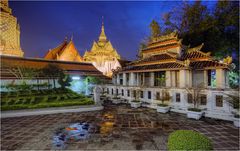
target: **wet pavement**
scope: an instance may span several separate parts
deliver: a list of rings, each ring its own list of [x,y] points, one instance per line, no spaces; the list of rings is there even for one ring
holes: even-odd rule
[[[156,110],[147,108],[132,109],[129,105],[122,104],[115,105],[107,103],[103,111],[86,112],[76,113],[68,113],[45,115],[30,116],[26,117],[7,118],[1,119],[1,150],[47,150],[54,149],[53,139],[56,133],[74,123],[87,123],[92,126],[89,130],[90,135],[85,139],[67,141],[66,144],[65,149],[70,150],[98,149],[107,150],[166,150],[166,146],[169,133],[179,129],[185,129],[194,130],[206,135],[213,141],[214,149],[217,150],[239,150],[239,129],[235,128],[231,122],[216,120],[205,118],[199,121],[187,119],[185,114],[174,113],[172,112],[165,114],[157,113]]]

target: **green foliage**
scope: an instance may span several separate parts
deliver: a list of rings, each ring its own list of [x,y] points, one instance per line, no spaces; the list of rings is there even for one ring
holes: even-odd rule
[[[188,108],[189,111],[200,112],[203,110],[196,108]]]
[[[165,104],[157,104],[158,106],[163,107],[167,107],[169,105]]]
[[[62,89],[64,89],[69,86],[71,86],[72,79],[69,75],[61,74],[59,77],[58,82],[61,86]]]
[[[197,132],[190,130],[177,130],[169,135],[167,147],[169,151],[182,150],[213,150],[213,148],[211,140],[204,135],[198,132]]]
[[[167,13],[163,16],[163,20],[166,27],[163,29],[163,33],[169,33],[177,29],[179,32],[181,38],[183,38],[183,44],[188,45],[190,44],[193,47],[204,43],[204,51],[209,51],[219,59],[221,59],[226,56],[230,55],[231,56],[234,51],[237,56],[234,61],[238,67],[238,63],[239,53],[238,54],[239,46],[239,1],[218,1],[213,9],[213,13],[210,12],[205,5],[202,4],[201,1],[196,1],[192,3],[184,2],[181,8],[173,9],[173,11]]]
[[[52,79],[54,85],[54,89],[56,87],[55,84],[55,79],[58,78],[64,74],[63,70],[57,65],[55,64],[49,64],[43,68],[42,71],[43,74],[50,79]]]
[[[240,82],[239,75],[239,71],[230,71],[229,74],[229,84],[231,88],[235,88],[234,89],[239,87],[239,80]]]
[[[140,100],[133,100],[130,102],[139,103],[140,103]]]
[[[87,76],[84,81],[84,82],[86,85],[91,84],[102,84],[103,82],[99,77]]]
[[[31,91],[26,93],[20,93],[17,95],[12,95],[12,92],[8,92],[7,94],[3,93],[5,95],[4,99],[1,94],[1,109],[3,110],[24,109],[34,108],[51,107],[57,107],[67,105],[65,106],[77,105],[81,105],[94,104],[94,102],[89,98],[81,94],[78,94],[74,92],[69,89],[52,89],[50,90],[42,90],[38,93],[32,93]],[[18,91],[13,93],[15,94],[19,92]]]

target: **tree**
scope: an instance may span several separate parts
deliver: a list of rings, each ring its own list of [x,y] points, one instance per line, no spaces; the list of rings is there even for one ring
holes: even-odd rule
[[[155,39],[160,36],[161,32],[160,26],[159,25],[157,21],[153,20],[152,21],[150,25],[151,33],[151,40]]]
[[[161,93],[162,94],[158,93],[160,95],[156,95],[156,100],[162,101],[161,102],[161,104],[164,104],[165,101],[169,101],[171,98],[171,97],[168,90],[167,89],[163,89],[162,88]]]
[[[71,86],[72,78],[70,76],[63,73],[62,73],[59,75],[58,82],[60,85],[62,89],[64,89],[68,86]]]
[[[63,75],[63,70],[57,65],[53,64],[49,64],[43,68],[43,74],[50,79],[52,79],[54,86],[54,88],[56,88],[55,79],[56,79],[61,76]]]
[[[204,83],[202,83],[196,86],[197,87],[186,88],[186,90],[188,93],[189,94],[192,96],[192,100],[194,108],[194,109],[198,109],[200,102],[200,100],[201,96],[200,96],[202,91],[204,88]]]

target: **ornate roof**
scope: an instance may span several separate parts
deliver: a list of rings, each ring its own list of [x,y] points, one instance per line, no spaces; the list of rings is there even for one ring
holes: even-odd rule
[[[47,59],[52,60],[56,60],[73,61],[82,61],[82,59],[72,40],[72,39],[68,42],[66,38],[65,39],[60,45],[53,49],[49,50],[49,51],[45,56],[44,58]]]

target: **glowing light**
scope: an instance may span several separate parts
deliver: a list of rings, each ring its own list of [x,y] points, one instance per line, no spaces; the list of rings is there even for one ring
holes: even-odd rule
[[[80,77],[76,76],[72,77],[72,80],[80,80]]]

